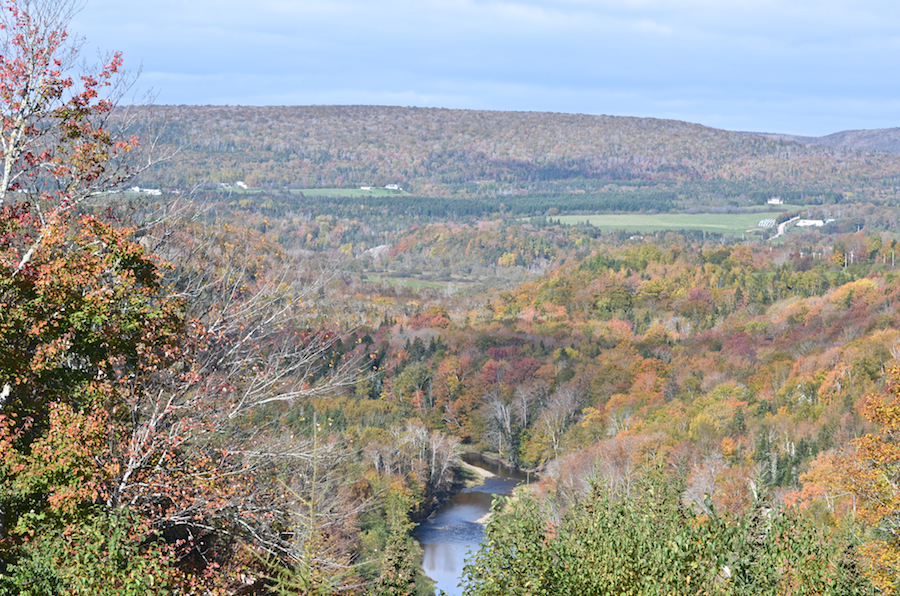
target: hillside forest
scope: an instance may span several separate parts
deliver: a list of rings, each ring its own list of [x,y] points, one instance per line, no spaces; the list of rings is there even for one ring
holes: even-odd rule
[[[432,594],[413,529],[451,495],[478,480],[460,457],[473,451],[536,475],[537,481],[494,503],[481,550],[473,554],[461,580],[466,595],[553,594],[897,594],[900,587],[900,276],[897,191],[900,157],[891,153],[718,130],[680,122],[622,117],[335,106],[259,108],[119,105],[130,80],[117,53],[89,77],[69,77],[82,46],[64,34],[72,14],[39,0],[2,9],[9,52],[1,58],[0,309],[0,594],[374,594]],[[727,234],[704,228],[641,231],[641,218],[683,214],[726,218],[749,213],[774,223]],[[627,214],[634,222],[618,229],[590,223],[597,213]]]

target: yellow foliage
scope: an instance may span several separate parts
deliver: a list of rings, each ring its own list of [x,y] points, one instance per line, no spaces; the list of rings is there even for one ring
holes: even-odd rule
[[[900,524],[900,440],[900,366],[896,365],[889,369],[889,386],[886,393],[870,395],[864,407],[864,415],[880,426],[881,433],[870,433],[853,441],[857,451],[844,457],[841,463],[843,487],[857,498],[859,519],[872,528],[880,530],[862,548],[867,565],[867,573],[872,581],[886,594],[897,594],[900,588],[900,539],[896,531]]]
[[[831,302],[837,306],[848,307],[852,301],[861,295],[868,293],[877,288],[877,284],[874,280],[867,278],[863,278],[846,284],[836,289],[830,297]]]
[[[505,267],[511,267],[515,265],[516,261],[516,253],[507,252],[502,255],[498,260],[498,266]]]

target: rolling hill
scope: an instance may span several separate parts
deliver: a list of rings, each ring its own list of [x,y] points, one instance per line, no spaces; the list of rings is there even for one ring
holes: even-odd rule
[[[396,183],[416,194],[442,196],[502,196],[506,194],[587,190],[601,191],[610,184],[688,188],[699,184],[735,195],[762,188],[788,191],[864,193],[871,201],[894,197],[893,181],[900,173],[900,155],[856,149],[873,144],[863,132],[832,135],[817,142],[758,134],[731,132],[684,122],[646,118],[524,112],[501,112],[369,106],[242,107],[220,106],[155,106],[152,120],[166,123],[164,141],[183,148],[176,157],[147,176],[162,185],[181,186],[197,183],[245,181],[254,188],[293,188],[379,186]]]

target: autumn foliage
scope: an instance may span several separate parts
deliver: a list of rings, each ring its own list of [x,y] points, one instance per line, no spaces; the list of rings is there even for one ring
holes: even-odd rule
[[[66,31],[73,3],[6,1],[0,79],[2,175],[0,186],[0,592],[69,593],[411,593],[422,589],[410,528],[459,486],[459,451],[483,450],[540,476],[530,495],[496,510],[489,543],[467,572],[469,594],[550,593],[896,593],[898,568],[900,387],[900,279],[895,266],[897,216],[893,207],[848,203],[836,188],[852,183],[884,199],[897,160],[716,132],[681,123],[662,133],[657,123],[616,118],[533,114],[502,115],[372,108],[164,108],[174,121],[168,140],[180,135],[193,114],[235,116],[200,122],[206,136],[164,165],[135,166],[139,144],[117,102],[126,83],[118,53],[80,73],[78,44]],[[741,210],[762,196],[753,184],[784,179],[800,186],[830,179],[829,191],[795,192],[813,214],[836,222],[773,242],[722,237],[697,230],[640,234],[554,221],[536,190],[564,207],[573,184],[614,196],[630,210],[674,206],[680,192],[726,188]],[[247,164],[248,174],[279,189],[252,194],[221,188],[185,200],[114,194],[134,174],[181,182],[201,173],[223,181],[249,153],[267,157]],[[322,179],[346,185],[365,176],[409,180],[452,198],[323,201],[279,188]],[[537,130],[543,121],[566,133],[524,140],[500,133],[516,126]],[[298,134],[324,114],[343,124],[302,143]],[[624,154],[603,135],[613,132],[646,149]],[[388,141],[355,142],[357,123]],[[834,160],[847,158],[861,169],[832,176]],[[251,117],[262,138],[234,127]],[[502,191],[506,205],[485,198]]]
[[[871,531],[871,541],[865,544],[863,550],[873,582],[886,594],[895,594],[900,588],[900,508],[900,445],[897,440],[900,429],[900,367],[893,365],[888,372],[890,383],[885,392],[869,396],[864,407],[865,416],[877,425],[878,432],[865,434],[852,442],[853,450],[842,459],[842,473],[839,484],[854,497],[859,518]]]

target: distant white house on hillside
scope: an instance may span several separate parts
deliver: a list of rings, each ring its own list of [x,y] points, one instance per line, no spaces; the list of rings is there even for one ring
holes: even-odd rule
[[[390,190],[400,190],[400,186],[397,184],[389,184],[385,186],[385,189]]]
[[[800,219],[796,224],[797,227],[823,227],[826,223],[822,220],[806,220]]]
[[[162,195],[162,191],[159,189],[140,188],[139,186],[129,187],[130,192],[147,194],[154,196],[158,196]]]
[[[767,204],[772,205],[782,205],[783,203],[783,199],[779,197],[772,197],[767,200]]]
[[[249,188],[247,184],[243,181],[237,181],[234,185],[244,190],[246,190]]]

